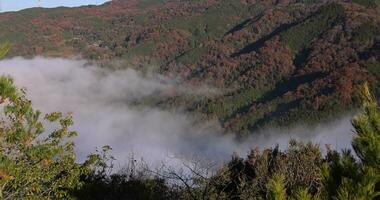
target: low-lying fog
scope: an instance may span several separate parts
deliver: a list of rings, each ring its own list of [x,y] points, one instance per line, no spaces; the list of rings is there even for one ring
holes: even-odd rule
[[[30,60],[21,58],[0,61],[0,73],[12,76],[18,86],[26,88],[28,96],[36,107],[44,112],[59,111],[73,114],[75,124],[73,128],[80,134],[76,139],[76,150],[81,161],[88,153],[94,151],[95,147],[109,145],[113,148],[112,153],[120,165],[126,162],[132,152],[136,158],[142,158],[148,163],[154,165],[162,162],[173,163],[183,159],[201,158],[210,161],[221,161],[229,159],[234,151],[244,157],[251,147],[270,147],[277,143],[284,148],[290,138],[294,138],[325,144],[330,144],[336,148],[349,148],[352,135],[351,115],[328,124],[320,125],[313,129],[306,127],[300,127],[286,133],[281,130],[269,130],[262,134],[254,134],[239,144],[230,136],[223,136],[219,135],[215,124],[193,124],[194,119],[185,113],[173,113],[155,108],[136,108],[132,106],[131,102],[150,95],[157,95],[159,91],[174,90],[187,93],[191,91],[199,95],[207,94],[208,89],[196,90],[176,86],[176,81],[160,76],[142,76],[137,72],[131,69],[119,71],[109,71],[93,65],[88,65],[82,60],[48,59],[39,57]]]

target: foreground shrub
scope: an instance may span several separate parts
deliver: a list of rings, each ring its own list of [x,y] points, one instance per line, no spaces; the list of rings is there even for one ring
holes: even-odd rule
[[[64,116],[59,112],[48,114],[42,118],[40,112],[32,108],[31,101],[26,98],[24,91],[15,87],[11,78],[2,76],[0,78],[0,105],[3,110],[0,116],[0,199],[64,199],[72,197],[70,192],[79,188],[84,184],[80,180],[80,176],[90,173],[95,166],[99,164],[100,159],[99,155],[95,154],[90,155],[87,161],[82,164],[76,163],[76,156],[74,152],[74,144],[71,139],[76,136],[76,132],[70,131],[69,128],[73,122],[71,116]],[[5,55],[8,46],[2,46],[0,49],[0,56]],[[48,124],[51,127],[55,127],[52,132],[45,131],[44,124]]]

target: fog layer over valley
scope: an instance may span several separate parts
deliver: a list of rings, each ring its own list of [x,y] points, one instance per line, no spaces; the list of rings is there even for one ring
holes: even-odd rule
[[[254,133],[249,137],[238,143],[234,138],[233,134],[221,135],[221,129],[216,122],[195,123],[196,119],[188,113],[169,112],[158,108],[135,106],[134,102],[142,98],[154,95],[164,95],[171,92],[199,95],[211,95],[219,93],[207,86],[197,89],[179,86],[177,81],[169,78],[151,74],[146,76],[132,69],[112,71],[93,65],[89,65],[83,60],[50,59],[38,57],[33,59],[16,58],[0,61],[0,73],[12,76],[15,80],[17,86],[26,88],[28,96],[36,107],[43,112],[61,111],[65,113],[72,113],[75,122],[73,129],[78,131],[79,135],[76,139],[76,150],[81,161],[86,155],[97,147],[109,144],[112,148],[112,154],[120,165],[125,164],[132,152],[136,158],[142,158],[149,164],[155,165],[165,162],[169,164],[175,164],[182,160],[199,158],[210,161],[221,161],[228,160],[234,151],[244,156],[253,147],[270,147],[277,143],[282,147],[285,147],[290,138],[295,138],[325,144],[330,144],[335,148],[349,148],[352,135],[350,120],[353,115],[346,116],[329,124],[320,125],[313,128],[301,127],[286,131],[278,129],[268,130],[262,133]]]

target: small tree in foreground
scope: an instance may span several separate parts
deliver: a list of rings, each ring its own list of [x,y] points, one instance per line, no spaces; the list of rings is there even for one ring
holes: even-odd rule
[[[80,177],[92,171],[93,168],[100,163],[100,156],[96,154],[90,155],[84,164],[77,164],[72,139],[77,134],[69,129],[73,122],[71,116],[64,116],[58,112],[47,114],[43,119],[40,112],[32,108],[31,101],[26,98],[24,91],[15,87],[12,79],[4,76],[0,76],[0,105],[3,110],[0,114],[0,199],[56,199],[69,198],[71,191],[81,187]],[[46,132],[44,128],[44,124],[55,126],[55,130],[50,133]],[[0,56],[5,55],[7,48],[0,46]]]
[[[324,194],[326,199],[349,200],[355,200],[378,199],[380,198],[380,129],[380,116],[375,98],[371,94],[366,83],[360,90],[361,95],[363,102],[363,113],[357,116],[352,122],[356,134],[352,142],[352,146],[359,160],[357,162],[350,152],[344,152],[340,155],[335,152],[328,154],[329,164],[323,165],[325,182],[325,192]]]
[[[0,59],[4,57],[8,52],[10,48],[10,45],[7,43],[5,44],[0,45]]]

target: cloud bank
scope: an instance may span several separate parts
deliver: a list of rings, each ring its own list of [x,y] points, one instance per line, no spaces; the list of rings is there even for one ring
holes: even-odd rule
[[[89,65],[83,60],[49,59],[39,57],[32,59],[16,58],[0,61],[0,74],[12,76],[19,87],[26,87],[28,96],[36,108],[44,112],[60,111],[73,114],[75,124],[73,128],[80,134],[76,139],[76,150],[78,154],[79,160],[83,160],[88,153],[94,151],[95,147],[110,145],[113,149],[112,153],[121,165],[127,161],[132,152],[135,157],[142,157],[148,163],[155,165],[164,162],[175,164],[184,160],[201,156],[204,160],[221,161],[228,160],[234,151],[244,156],[251,147],[270,147],[277,143],[284,148],[291,137],[322,144],[330,144],[336,148],[349,148],[352,135],[352,127],[350,123],[351,115],[331,123],[318,126],[312,129],[301,127],[289,131],[279,130],[269,130],[259,134],[254,134],[242,142],[236,142],[232,136],[223,136],[218,133],[219,128],[217,123],[194,124],[195,119],[183,113],[175,113],[155,108],[137,108],[133,106],[132,102],[148,96],[157,95],[173,90],[178,93],[187,93],[192,92],[198,95],[206,95],[214,90],[204,89],[195,90],[178,85],[176,81],[160,76],[144,76],[131,69],[112,71],[93,65]]]

